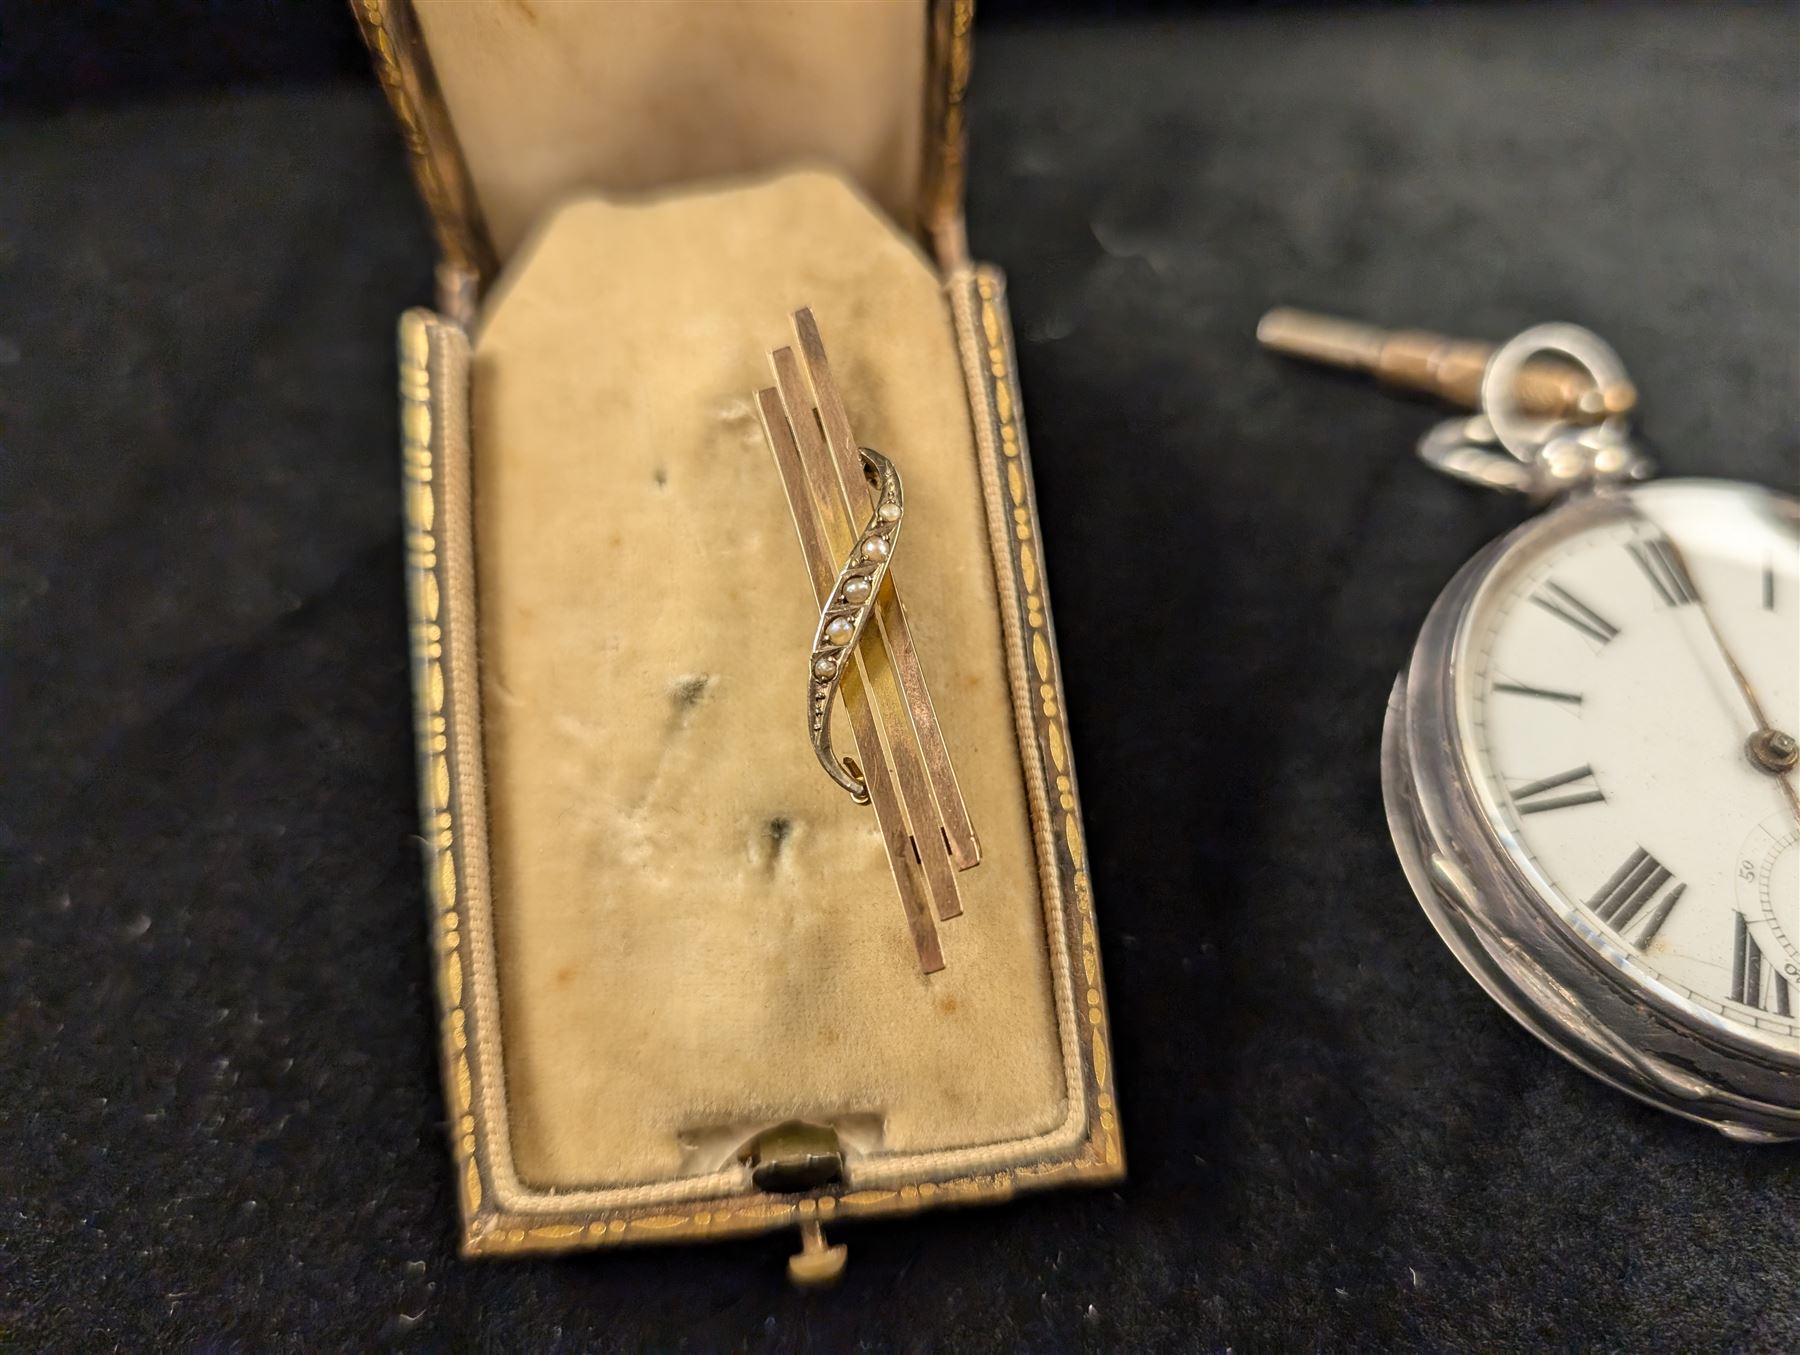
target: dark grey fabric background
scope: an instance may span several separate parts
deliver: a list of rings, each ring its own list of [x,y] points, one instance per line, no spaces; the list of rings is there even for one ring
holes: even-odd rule
[[[1708,8],[1283,10],[982,32],[977,48],[970,230],[979,254],[1008,268],[1109,974],[1130,1183],[854,1230],[844,1285],[817,1297],[785,1289],[787,1239],[532,1262],[465,1264],[455,1258],[416,848],[399,547],[391,336],[398,311],[429,296],[430,245],[386,110],[371,84],[120,105],[0,121],[0,1350],[606,1349],[820,1351],[1786,1349],[1800,1347],[1800,1150],[1748,1150],[1639,1106],[1566,1068],[1495,1009],[1434,938],[1391,857],[1375,787],[1377,737],[1388,684],[1437,588],[1518,510],[1430,476],[1409,454],[1431,411],[1258,355],[1249,339],[1258,311],[1277,300],[1497,337],[1547,317],[1587,322],[1616,342],[1649,398],[1646,424],[1672,472],[1744,476],[1794,489],[1800,267],[1794,11]]]

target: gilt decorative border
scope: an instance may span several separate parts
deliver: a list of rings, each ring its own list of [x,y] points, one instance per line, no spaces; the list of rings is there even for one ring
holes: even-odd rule
[[[923,164],[919,208],[922,231],[931,241],[940,263],[947,267],[966,265],[967,248],[963,228],[967,136],[965,99],[972,66],[974,0],[928,0],[927,74]]]
[[[1022,745],[1036,749],[1036,770],[1052,782],[1061,816],[1051,846],[1065,899],[1073,898],[1073,934],[1080,961],[1088,1048],[1087,1067],[1094,1125],[1087,1149],[1099,1174],[1123,1175],[1123,1158],[1111,1072],[1110,1039],[1081,816],[1062,693],[1063,689],[1039,543],[1038,516],[1013,355],[1012,334],[1004,300],[1004,277],[997,269],[980,265],[955,271],[948,285],[972,401],[989,416],[975,421],[996,561],[1010,560],[1012,578],[999,577],[1016,702],[1036,677],[1036,695],[1024,697],[1019,718]],[[1029,672],[1016,655],[1029,652]],[[1004,478],[1004,498],[995,481]]]
[[[410,0],[350,0],[377,75],[402,133],[412,172],[438,238],[441,301],[458,321],[469,320],[475,296],[497,273],[498,264],[450,116],[418,28]]]
[[[482,1179],[476,1161],[476,1128],[465,993],[461,899],[452,777],[442,612],[444,600],[438,533],[438,442],[434,426],[430,367],[432,314],[414,309],[403,316],[399,330],[402,496],[417,750],[420,764],[421,832],[433,918],[432,929],[442,1016],[443,1062],[461,1208],[465,1221],[480,1215],[483,1201]]]

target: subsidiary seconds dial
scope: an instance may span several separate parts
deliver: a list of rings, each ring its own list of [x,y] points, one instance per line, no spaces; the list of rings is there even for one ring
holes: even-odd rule
[[[1505,848],[1580,936],[1627,972],[1676,1001],[1776,1045],[1800,1051],[1800,889],[1778,858],[1800,827],[1791,762],[1792,736],[1800,727],[1800,544],[1792,520],[1770,512],[1767,494],[1728,484],[1675,481],[1618,493],[1620,509],[1518,558],[1488,581],[1469,610],[1459,643],[1464,678],[1457,693],[1468,765],[1478,773],[1478,797]],[[1748,861],[1754,882],[1739,878]]]

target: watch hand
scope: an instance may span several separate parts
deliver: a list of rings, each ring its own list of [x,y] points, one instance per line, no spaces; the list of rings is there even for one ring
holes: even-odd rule
[[[1800,746],[1792,735],[1776,728],[1768,718],[1752,685],[1730,649],[1680,547],[1665,530],[1663,534],[1670,556],[1679,570],[1717,650],[1745,702],[1756,725],[1746,744],[1746,755],[1753,766],[1775,778],[1797,822],[1800,826],[1800,793],[1789,778],[1789,774],[1800,760]]]

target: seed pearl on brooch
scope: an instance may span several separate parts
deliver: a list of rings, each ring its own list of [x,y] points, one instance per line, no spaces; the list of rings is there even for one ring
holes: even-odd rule
[[[831,644],[842,647],[848,644],[854,635],[854,625],[851,619],[846,617],[838,617],[829,622],[825,629],[825,637]]]
[[[816,660],[813,666],[813,670],[816,676],[821,679],[829,679],[837,670],[837,661],[835,657],[827,655]]]
[[[868,599],[871,591],[870,580],[866,577],[852,577],[845,582],[842,591],[843,600],[852,605],[859,605]]]
[[[881,521],[890,523],[898,521],[901,515],[901,510],[898,504],[893,502],[885,502],[880,505],[877,515]]]
[[[862,554],[865,559],[871,561],[878,561],[885,560],[889,553],[889,545],[885,539],[878,537],[871,537],[863,543]]]

